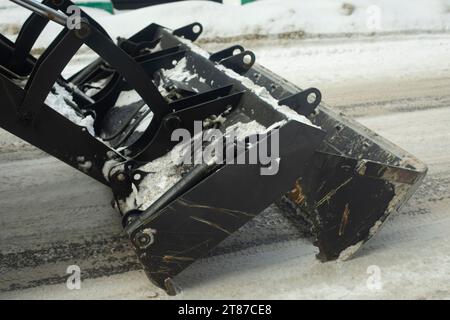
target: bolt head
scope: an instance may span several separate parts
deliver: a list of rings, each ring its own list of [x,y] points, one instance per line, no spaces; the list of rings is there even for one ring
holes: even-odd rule
[[[88,24],[84,23],[86,22],[81,22],[80,27],[76,29],[75,30],[75,34],[78,38],[83,39],[87,38],[90,34],[91,33],[91,29]]]
[[[176,129],[180,128],[182,122],[181,119],[177,116],[168,116],[164,121],[164,125],[167,130],[172,131]]]
[[[147,235],[146,235],[143,234],[138,237],[138,241],[140,245],[145,245],[149,243],[150,241],[150,237]]]
[[[134,241],[135,245],[141,249],[145,249],[150,246],[154,243],[154,233],[157,231],[148,228],[144,230],[137,233],[134,237]]]
[[[125,174],[121,173],[120,172],[117,176],[117,180],[120,182],[122,182],[126,180],[126,178]]]

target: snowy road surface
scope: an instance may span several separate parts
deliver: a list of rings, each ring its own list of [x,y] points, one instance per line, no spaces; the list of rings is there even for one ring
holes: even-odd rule
[[[249,41],[246,46],[254,50],[260,63],[302,87],[316,86],[321,89],[325,102],[355,117],[362,123],[415,155],[429,165],[429,173],[423,185],[403,210],[392,218],[376,236],[351,261],[320,263],[315,258],[316,248],[301,236],[276,209],[270,208],[228,239],[207,258],[198,261],[175,279],[183,292],[175,298],[450,298],[450,48],[450,33],[437,35],[413,35],[349,39],[277,41]],[[65,165],[1,131],[0,136],[0,298],[134,298],[151,299],[168,298],[166,294],[148,283],[126,239],[122,234],[119,217],[110,206],[111,194],[109,190]],[[82,289],[70,291],[64,285],[68,265],[80,265],[83,279]],[[371,286],[369,270],[380,270],[381,289]],[[228,45],[208,43],[210,50]]]
[[[297,233],[295,228],[272,207],[227,240],[208,257],[197,262],[175,279],[183,292],[175,298],[450,298],[450,58],[450,35],[422,36],[423,45],[413,45],[413,40],[407,37],[314,41],[252,41],[247,45],[257,53],[260,63],[301,86],[316,86],[321,88],[326,102],[356,117],[365,125],[414,154],[429,165],[429,173],[422,187],[404,209],[390,220],[376,237],[369,242],[354,259],[346,262],[319,263],[314,257],[317,249]],[[2,132],[0,142],[0,223],[2,231],[0,237],[0,298],[167,298],[165,293],[151,285],[142,273],[126,238],[122,235],[119,218],[110,205],[111,195],[109,190],[58,161]],[[69,291],[64,284],[67,266],[75,264],[81,266],[83,281],[81,290]],[[370,287],[370,266],[377,266],[381,273],[382,290]]]

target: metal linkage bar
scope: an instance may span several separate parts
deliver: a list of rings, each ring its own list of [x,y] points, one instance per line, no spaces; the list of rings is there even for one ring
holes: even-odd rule
[[[60,0],[56,1],[50,0],[45,0],[40,3],[36,1],[31,1],[33,2],[27,6],[33,5],[32,13],[23,25],[16,40],[10,49],[11,53],[9,56],[2,56],[2,64],[15,73],[21,76],[27,76],[31,71],[35,62],[35,58],[29,54],[36,41],[42,33],[49,21],[49,17],[54,17],[54,13],[61,17],[60,22],[68,17],[65,14],[68,8],[75,4],[69,0]],[[106,36],[109,37],[104,29],[93,19],[87,14],[83,10],[79,9],[80,17],[96,28]],[[38,6],[44,8],[46,13],[44,14],[43,10],[34,9],[34,6]],[[17,3],[19,0],[12,2]],[[63,26],[67,25],[65,22]]]
[[[83,42],[76,36],[74,31],[63,30],[54,42],[45,52],[38,61],[35,66],[26,87],[26,95],[20,107],[21,113],[31,113],[39,104],[44,102],[50,91],[65,67],[76,53],[78,49],[82,46]]]
[[[63,26],[66,26],[68,18],[65,14],[50,7],[44,4],[34,0],[9,0],[15,3],[38,14],[51,20]]]

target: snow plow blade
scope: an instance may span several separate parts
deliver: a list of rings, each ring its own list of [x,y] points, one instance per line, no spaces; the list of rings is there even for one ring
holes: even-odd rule
[[[202,25],[195,23],[173,31],[153,23],[128,39],[119,39],[117,45],[94,20],[81,11],[81,22],[76,29],[67,28],[66,11],[71,1],[16,1],[34,11],[24,25],[15,43],[1,36],[0,92],[4,102],[0,112],[0,126],[111,188],[114,195],[116,209],[120,212],[124,228],[149,278],[158,286],[173,294],[177,291],[171,279],[204,255],[275,201],[300,228],[309,230],[316,237],[322,261],[348,256],[373,235],[381,224],[413,194],[426,172],[426,167],[412,156],[358,124],[322,104],[320,91],[314,88],[302,90],[255,63],[255,55],[238,45],[211,54],[192,44],[202,32]],[[30,49],[50,19],[62,25],[64,29],[38,59],[31,57]],[[82,45],[86,45],[100,57],[68,78],[62,76],[63,71]],[[208,147],[214,151],[207,162],[203,156]],[[219,161],[218,154],[226,154],[224,161]],[[204,139],[210,133],[216,133],[213,139]],[[196,158],[199,150],[203,151],[200,161]],[[189,138],[184,143],[179,142],[184,135]]]

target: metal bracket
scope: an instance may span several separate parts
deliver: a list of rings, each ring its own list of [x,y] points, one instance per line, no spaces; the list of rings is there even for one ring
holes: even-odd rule
[[[63,30],[44,53],[36,63],[25,88],[26,94],[20,106],[19,112],[28,117],[37,111],[36,107],[43,103],[63,70],[84,42],[77,37],[77,30],[73,31]]]
[[[310,88],[295,94],[287,97],[283,99],[279,100],[279,105],[285,105],[296,111],[298,113],[307,117],[315,111],[316,107],[320,104],[322,97],[321,93],[318,89],[314,88]]]
[[[235,45],[214,53],[210,55],[210,61],[217,62],[219,62],[224,59],[234,55],[237,54],[244,52],[244,48],[240,45]]]
[[[239,92],[222,97],[166,115],[161,121],[153,121],[147,129],[137,141],[127,149],[132,153],[131,157],[137,161],[141,161],[146,162],[151,161],[165,154],[172,149],[177,142],[171,141],[171,137],[172,131],[178,128],[183,128],[188,130],[192,135],[194,132],[194,121],[202,121],[212,115],[217,115],[222,113],[231,107],[233,109],[237,106],[244,93]]]
[[[227,58],[221,60],[219,63],[241,75],[245,74],[252,67],[256,60],[256,58],[253,52],[249,51],[245,51]]]
[[[135,56],[139,54],[144,49],[152,49],[156,47],[160,42],[162,38],[153,39],[140,42],[135,42],[131,40],[122,38],[118,38],[118,43],[119,47],[123,49],[125,51],[132,56]]]
[[[172,33],[173,35],[187,39],[193,42],[200,36],[203,30],[203,26],[200,23],[196,22],[191,24],[190,24],[175,30]]]

